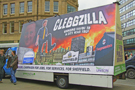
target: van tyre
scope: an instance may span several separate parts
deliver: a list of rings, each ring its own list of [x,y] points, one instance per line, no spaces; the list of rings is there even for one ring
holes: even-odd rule
[[[56,82],[56,83],[58,87],[63,89],[68,88],[69,83],[68,82],[68,78],[65,76],[58,76]]]
[[[128,69],[127,72],[127,77],[130,79],[134,79],[135,77],[135,70],[133,69]]]

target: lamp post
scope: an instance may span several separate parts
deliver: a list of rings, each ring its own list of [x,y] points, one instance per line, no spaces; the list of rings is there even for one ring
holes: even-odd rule
[[[37,1],[37,21],[38,19],[38,0]]]

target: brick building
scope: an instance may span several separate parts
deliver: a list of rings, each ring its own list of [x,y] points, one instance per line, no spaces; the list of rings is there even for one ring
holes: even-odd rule
[[[20,38],[21,34],[22,27],[24,23],[28,23],[29,22],[38,20],[43,19],[50,17],[51,17],[57,14],[60,15],[76,11],[78,11],[78,0],[0,0],[0,45],[2,46],[1,42],[2,44],[3,42],[5,47],[5,43],[10,45],[12,43],[19,43]]]

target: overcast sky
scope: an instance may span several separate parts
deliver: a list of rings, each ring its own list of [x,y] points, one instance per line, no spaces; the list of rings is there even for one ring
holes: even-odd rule
[[[109,4],[110,4],[116,1],[117,0],[78,0],[79,2],[79,10],[87,9],[95,7],[104,5]]]

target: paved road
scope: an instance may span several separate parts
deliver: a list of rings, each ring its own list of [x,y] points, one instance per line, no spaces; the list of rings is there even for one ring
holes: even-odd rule
[[[14,84],[10,83],[9,79],[3,79],[3,83],[0,83],[0,90],[63,90],[65,89],[61,89],[56,86],[55,83],[51,83],[39,81],[28,80],[18,79],[17,85],[12,85]],[[116,80],[118,81],[114,83],[114,88],[112,89],[105,88],[89,87],[84,86],[70,85],[72,86],[68,89],[65,90],[135,90],[135,79],[127,79],[125,80]]]

